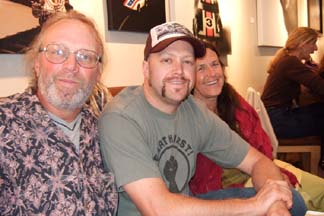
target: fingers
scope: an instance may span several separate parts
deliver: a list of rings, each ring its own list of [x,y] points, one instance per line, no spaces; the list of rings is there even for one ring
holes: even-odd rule
[[[280,201],[277,201],[273,203],[269,209],[266,215],[269,216],[291,216],[290,212],[289,212],[284,203]]]
[[[265,184],[263,186],[258,192],[256,196],[256,197],[258,204],[262,206],[267,210],[277,201],[285,203],[284,204],[286,209],[290,209],[292,206],[292,193],[287,182],[285,181],[271,180],[267,180]]]
[[[274,189],[277,194],[275,195],[279,196],[277,197],[286,203],[286,207],[289,209],[291,208],[293,204],[292,199],[292,192],[290,188],[288,183],[285,181],[281,181],[267,180],[271,182],[270,184],[273,186],[273,191]]]
[[[265,184],[270,184],[273,191],[278,197],[278,198],[286,203],[286,207],[289,209],[291,208],[293,204],[292,199],[293,198],[292,191],[291,191],[289,183],[287,181],[271,180],[267,180],[267,183]]]

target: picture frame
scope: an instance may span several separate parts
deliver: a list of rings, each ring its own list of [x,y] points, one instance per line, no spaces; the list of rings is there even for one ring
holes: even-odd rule
[[[220,55],[219,57],[226,66],[228,65],[227,59],[227,55],[231,54],[232,50],[231,49],[231,33],[229,28],[223,26],[222,21],[221,12],[219,8],[219,0],[210,1],[200,0],[194,0],[194,8],[193,29],[193,34],[202,40],[208,41],[216,46]]]
[[[260,47],[283,47],[288,36],[287,30],[285,26],[284,17],[282,7],[280,1],[276,0],[257,0],[257,45]]]
[[[0,25],[0,54],[21,54],[25,53],[29,45],[34,38],[40,31],[42,25],[47,19],[50,15],[59,11],[64,12],[73,9],[73,7],[69,2],[69,0],[60,1],[56,3],[49,1],[42,1],[20,0],[0,0],[0,17],[2,21]],[[15,22],[9,22],[6,20],[15,20]]]
[[[323,17],[322,4],[322,0],[307,0],[307,10],[308,26],[322,33],[323,31]]]
[[[140,32],[147,33],[153,27],[159,24],[166,22],[166,10],[165,1],[159,0],[107,0],[108,27],[108,30],[121,31]]]

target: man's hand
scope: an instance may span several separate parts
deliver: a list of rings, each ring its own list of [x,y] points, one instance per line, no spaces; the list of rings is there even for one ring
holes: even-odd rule
[[[285,181],[276,180],[272,180],[268,179],[265,183],[260,189],[254,199],[256,199],[256,208],[262,208],[260,209],[265,211],[266,215],[290,215],[289,211],[288,211],[292,206],[292,193],[287,182]]]
[[[269,216],[289,216],[291,215],[289,211],[285,205],[284,202],[278,201],[274,203],[269,209],[266,215]]]

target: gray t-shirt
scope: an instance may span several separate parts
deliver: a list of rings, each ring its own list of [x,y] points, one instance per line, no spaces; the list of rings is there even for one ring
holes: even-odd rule
[[[171,192],[189,194],[189,188],[188,183],[194,173],[197,153],[202,153],[218,164],[224,167],[235,167],[243,160],[249,149],[249,145],[233,131],[217,116],[208,110],[206,106],[198,102],[191,96],[182,103],[175,114],[167,114],[160,111],[149,104],[145,98],[142,87],[128,87],[108,104],[102,114],[99,123],[101,142],[101,147],[106,165],[114,172],[118,189],[120,193],[120,198],[118,210],[118,215],[124,216],[140,215],[136,208],[124,191],[122,186],[140,179],[153,177],[162,178]]]

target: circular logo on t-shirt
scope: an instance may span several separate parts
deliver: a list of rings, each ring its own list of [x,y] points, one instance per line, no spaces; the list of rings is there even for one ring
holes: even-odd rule
[[[170,192],[177,193],[181,193],[184,189],[188,181],[189,181],[190,165],[187,154],[181,150],[183,150],[183,149],[173,145],[172,145],[165,148],[160,152],[159,167],[163,176],[164,179],[170,191]]]

